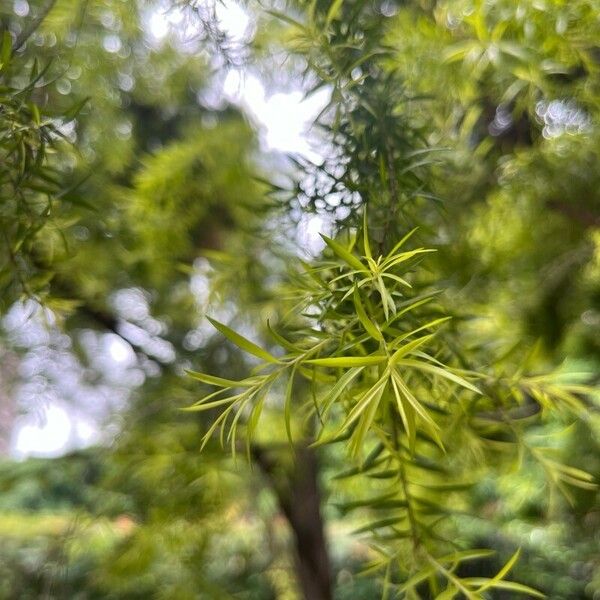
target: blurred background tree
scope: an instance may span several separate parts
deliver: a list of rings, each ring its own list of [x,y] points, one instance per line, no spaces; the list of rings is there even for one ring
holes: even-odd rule
[[[386,252],[415,225],[421,225],[411,243],[437,248],[418,284],[444,291],[436,309],[454,317],[443,333],[465,370],[487,366],[500,375],[523,366],[537,374],[562,363],[564,376],[585,372],[599,379],[600,257],[598,178],[598,7],[596,2],[316,2],[243,7],[255,25],[241,42],[229,38],[219,6],[201,2],[17,1],[0,9],[3,32],[0,92],[0,187],[2,354],[0,399],[8,432],[18,410],[43,411],[44,396],[70,400],[69,411],[87,411],[103,424],[99,445],[54,459],[5,460],[1,472],[2,598],[292,598],[401,596],[400,586],[382,590],[378,574],[356,575],[373,555],[363,538],[381,508],[360,504],[375,488],[365,477],[329,481],[350,465],[337,443],[294,460],[281,417],[283,391],[265,410],[254,448],[254,466],[230,459],[212,442],[200,453],[202,439],[215,415],[180,412],[203,396],[200,384],[184,375],[184,368],[238,380],[255,364],[205,322],[205,312],[268,344],[268,320],[287,335],[298,323],[287,319],[290,259],[301,252],[294,226],[300,215],[313,214],[341,239],[362,227],[362,206],[367,204],[372,247]],[[524,552],[511,577],[557,598],[594,598],[600,591],[597,491],[569,487],[572,505],[545,483],[539,466],[526,455],[519,469],[478,471],[478,482],[465,493],[444,492],[449,503],[469,516],[454,515],[463,547],[492,547],[500,556],[478,560],[460,576],[495,574],[519,545]],[[320,159],[297,156],[289,163],[265,152],[241,109],[218,97],[224,72],[259,73],[267,84],[298,80],[309,94],[325,89],[332,100],[318,118]],[[538,419],[530,436],[546,436],[564,463],[600,476],[597,399],[587,397],[587,417],[563,433],[565,419]],[[486,597],[514,597],[515,591],[489,590]],[[301,431],[301,412],[293,410],[293,432]],[[117,370],[106,356],[125,357]],[[381,541],[394,530],[375,529]]]

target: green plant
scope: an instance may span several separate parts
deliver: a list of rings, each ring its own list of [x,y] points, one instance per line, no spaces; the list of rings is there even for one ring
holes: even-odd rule
[[[537,413],[563,412],[574,416],[584,412],[578,395],[589,391],[586,387],[549,377],[500,377],[458,367],[456,359],[440,330],[448,320],[436,305],[439,295],[419,282],[420,264],[431,250],[423,248],[402,251],[413,230],[384,256],[372,253],[365,214],[361,235],[352,238],[349,245],[323,236],[331,254],[308,266],[289,281],[297,301],[292,308],[293,321],[305,321],[305,325],[291,329],[287,338],[270,328],[273,342],[283,350],[282,356],[270,353],[218,321],[210,321],[232,343],[261,361],[249,377],[236,381],[190,371],[192,377],[217,389],[186,410],[218,412],[202,441],[205,446],[219,429],[221,443],[229,441],[233,455],[240,435],[245,439],[248,458],[252,458],[252,444],[261,427],[260,418],[265,404],[280,406],[290,445],[301,440],[313,446],[342,443],[356,465],[340,477],[360,476],[379,483],[376,495],[352,502],[345,509],[364,507],[378,516],[359,530],[372,532],[371,544],[379,556],[368,569],[385,572],[385,589],[415,597],[425,583],[437,598],[451,598],[460,592],[469,598],[483,598],[485,590],[496,588],[539,595],[534,589],[504,579],[518,557],[518,551],[493,578],[459,576],[457,570],[463,562],[488,556],[489,550],[468,550],[453,542],[456,532],[451,520],[466,506],[459,493],[469,488],[483,467],[501,468],[526,449],[539,461],[550,480],[570,498],[566,484],[590,489],[595,487],[589,474],[556,461],[541,448],[529,446],[526,440],[527,425]],[[502,448],[505,461],[493,456]]]

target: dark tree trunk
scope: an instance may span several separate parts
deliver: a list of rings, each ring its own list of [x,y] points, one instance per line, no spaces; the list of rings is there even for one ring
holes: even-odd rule
[[[332,596],[331,573],[321,513],[321,498],[318,482],[318,462],[314,451],[304,446],[296,448],[295,459],[290,465],[283,466],[281,461],[267,450],[254,446],[253,451],[254,459],[268,479],[270,484],[276,495],[281,510],[289,524],[294,536],[298,583],[306,600],[331,600]]]

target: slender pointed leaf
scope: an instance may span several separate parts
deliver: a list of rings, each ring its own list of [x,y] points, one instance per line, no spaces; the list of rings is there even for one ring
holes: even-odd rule
[[[211,324],[230,341],[241,349],[269,363],[279,363],[279,361],[268,352],[239,334],[227,326],[209,317],[207,317]]]

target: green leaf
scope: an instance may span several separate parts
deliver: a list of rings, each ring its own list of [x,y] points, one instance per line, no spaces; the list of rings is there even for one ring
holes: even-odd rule
[[[387,505],[387,502],[391,501],[396,498],[396,491],[392,491],[379,496],[367,498],[360,500],[333,504],[337,509],[344,514],[356,509],[365,507],[372,508],[377,508],[382,505]],[[399,500],[398,507],[406,507],[406,500]]]
[[[231,380],[190,370],[184,371],[191,377],[204,383],[225,388],[244,387],[251,387],[257,383],[257,380],[248,379],[240,381]]]
[[[396,253],[404,244],[404,243],[420,228],[416,227],[410,231],[398,242],[396,244],[387,256],[386,258],[388,259],[395,255]]]
[[[329,25],[338,15],[342,6],[344,0],[333,0],[327,13],[326,18],[326,24]]]
[[[207,317],[211,324],[230,341],[241,349],[269,363],[279,363],[279,361],[268,352],[252,342],[248,340],[227,326],[209,317]]]
[[[366,257],[372,259],[372,255],[370,245],[368,233],[368,222],[366,206],[363,210],[363,245]]]
[[[470,488],[474,486],[476,482],[474,481],[455,482],[433,483],[416,480],[411,483],[417,486],[422,487],[432,492],[441,492],[462,491]]]
[[[242,398],[245,394],[239,394],[218,400],[208,402],[210,399],[219,396],[227,390],[221,389],[206,396],[191,406],[180,409],[186,411],[199,412],[208,410],[228,403],[232,403]]]
[[[88,96],[78,101],[74,104],[64,113],[63,117],[67,120],[71,120],[75,119],[88,102],[92,99]]]
[[[387,384],[389,374],[385,373],[373,386],[365,391],[360,397],[347,416],[340,428],[339,433],[343,432],[345,430],[362,414],[365,409],[371,405],[377,405]]]
[[[435,574],[435,569],[432,567],[426,567],[411,577],[399,588],[399,592],[401,593],[415,587],[419,584],[427,579],[432,575]]]
[[[442,56],[443,62],[450,63],[462,60],[474,49],[479,49],[478,43],[473,40],[466,40],[448,47],[443,53]]]
[[[360,271],[365,271],[367,270],[364,264],[353,254],[336,241],[320,233],[321,237],[336,255],[349,265]]]
[[[396,385],[401,395],[407,401],[403,404],[405,408],[411,407],[421,418],[424,423],[427,430],[437,445],[443,450],[443,444],[438,433],[439,427],[410,390],[395,368],[392,372],[392,378]],[[407,419],[410,419],[410,410],[407,410]],[[413,450],[414,448],[414,439],[413,441]],[[414,428],[414,424],[411,426]]]
[[[321,401],[322,408],[321,410],[323,417],[327,414],[330,408],[333,404],[350,384],[359,374],[363,371],[364,367],[355,367],[357,368],[352,368],[346,371]]]
[[[435,291],[420,298],[410,302],[398,311],[391,320],[385,323],[382,327],[383,330],[390,326],[398,319],[405,314],[429,302],[439,295],[440,291]],[[397,307],[403,306],[404,302]]]
[[[386,361],[386,357],[382,355],[370,355],[362,357],[358,356],[338,357],[334,357],[314,359],[310,359],[305,362],[316,366],[338,368],[346,368],[372,366],[380,364]]]
[[[201,402],[191,406],[182,408],[181,411],[192,412],[201,412],[209,410],[223,405],[232,403],[236,401],[238,397],[229,397],[214,401],[205,403],[202,400]]]
[[[2,39],[0,43],[0,71],[4,70],[9,65],[11,57],[12,47],[12,38],[10,32],[7,30],[3,32]]]
[[[510,581],[496,581],[493,587],[497,589],[502,589],[527,595],[539,598],[546,598],[546,595],[528,586],[518,583]],[[474,577],[472,578],[466,578],[462,580],[466,585],[475,586],[484,585],[489,579]]]
[[[207,444],[218,427],[221,425],[223,432],[223,428],[226,421],[234,406],[230,406],[225,410],[219,416],[212,424],[202,438],[202,442],[200,448],[201,452]],[[221,440],[221,444],[223,447],[223,443]]]
[[[302,350],[301,348],[295,345],[277,332],[272,328],[268,320],[267,321],[267,327],[270,333],[276,342],[286,350],[289,352],[296,354],[300,353]]]
[[[448,370],[420,361],[409,359],[400,359],[396,365],[409,367],[434,374],[452,381],[457,384],[478,394],[483,394],[478,388],[461,377]]]
[[[379,341],[383,341],[383,336],[378,328],[369,318],[362,303],[357,287],[355,285],[354,289],[353,300],[359,320],[369,335],[373,338]]]
[[[38,106],[34,103],[30,103],[30,109],[32,117],[32,119],[35,125],[38,126],[41,124],[41,118]]]
[[[545,461],[556,469],[570,476],[574,479],[586,482],[593,483],[594,481],[594,476],[587,472],[577,468],[561,463],[546,458]]]
[[[371,522],[354,530],[352,533],[355,534],[363,533],[368,531],[372,531],[386,527],[390,527],[399,523],[403,520],[403,517],[390,517]]]
[[[297,365],[295,365],[291,373],[286,386],[286,389],[284,405],[284,416],[286,431],[287,436],[290,444],[293,444],[291,429],[291,411],[293,396],[293,389],[294,381]]]
[[[389,363],[391,367],[395,366],[398,361],[403,357],[417,349],[419,347],[428,342],[435,334],[429,334],[418,338],[414,339],[398,349],[391,357]]]
[[[504,579],[504,578],[510,571],[514,565],[517,561],[520,555],[520,549],[517,550],[502,568],[496,575],[485,584],[484,584],[479,588],[478,592],[482,592],[489,588],[494,586],[498,582]]]
[[[395,305],[393,299],[389,294],[386,288],[382,278],[379,274],[374,281],[376,287],[380,295],[384,312],[385,321],[389,321],[389,317],[390,307],[395,309]]]
[[[400,342],[407,338],[412,336],[421,331],[435,327],[444,323],[448,321],[453,317],[442,317],[433,320],[413,330],[400,335],[393,340],[390,346],[393,348],[397,346]]]
[[[383,264],[383,268],[387,270],[403,262],[405,262],[413,258],[418,255],[435,252],[437,251],[434,249],[430,249],[420,248],[415,250],[409,251],[393,256],[386,260]]]
[[[382,273],[381,276],[382,277],[394,280],[398,283],[407,287],[412,288],[412,286],[409,282],[402,278],[394,274],[388,273]]]
[[[414,453],[416,442],[416,432],[415,411],[411,404],[403,402],[399,386],[395,379],[392,376],[392,387],[397,404],[397,407],[403,423],[409,442],[409,447],[411,454]]]
[[[388,380],[387,374],[380,379],[381,383],[375,385],[371,391],[366,410],[362,414],[356,427],[353,432],[349,449],[352,455],[357,456],[361,453],[363,444],[366,436],[371,427],[377,413],[381,399],[387,386]]]
[[[361,465],[348,469],[334,476],[333,479],[338,480],[349,478],[361,474],[367,473],[371,470],[381,465],[386,459],[380,456],[385,447],[382,443],[378,443],[372,450]]]
[[[444,564],[451,563],[457,563],[472,560],[476,560],[494,555],[496,551],[488,549],[468,549],[470,550],[458,551],[443,556],[437,559],[437,561]]]
[[[261,415],[267,390],[264,390],[256,402],[252,410],[249,418],[247,422],[246,443],[246,450],[248,461],[249,463],[251,460],[251,443],[258,425],[259,420]]]
[[[447,589],[442,592],[435,597],[435,600],[453,600],[459,592],[457,588],[451,583],[449,583]]]

